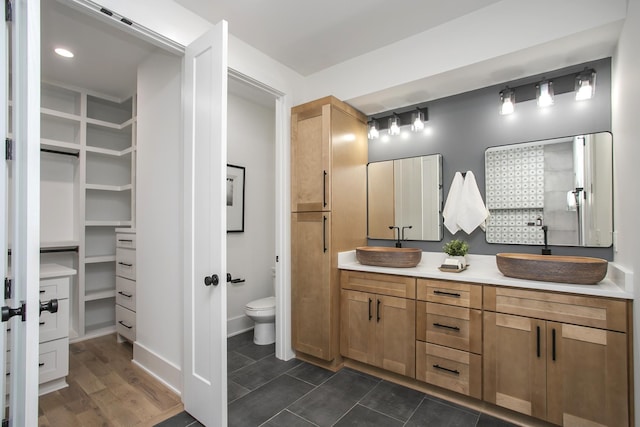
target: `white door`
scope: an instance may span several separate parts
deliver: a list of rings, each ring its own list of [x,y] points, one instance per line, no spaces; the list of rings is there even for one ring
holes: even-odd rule
[[[183,400],[186,411],[207,426],[227,426],[226,335],[226,228],[227,90],[227,22],[221,21],[211,30],[186,48],[184,72],[185,182],[185,254],[184,355],[184,389]]]
[[[10,359],[10,376],[0,375],[0,398],[4,398],[4,391],[10,392],[8,421],[10,426],[36,426],[38,419],[38,376],[39,296],[39,236],[40,114],[40,2],[31,0],[15,0],[4,4],[12,9],[12,22],[4,24],[0,38],[2,49],[2,76],[0,129],[5,137],[13,138],[13,160],[2,162],[0,182],[0,214],[2,218],[2,230],[0,234],[0,250],[2,254],[1,273],[7,278],[7,240],[11,240],[11,252],[12,288],[11,297],[2,303],[4,315],[10,314],[10,309],[26,307],[26,316],[13,311],[14,316],[3,322],[0,335],[0,370],[5,370],[5,356]],[[12,57],[12,94],[11,115],[7,114],[8,51]],[[10,329],[9,352],[4,348],[6,328]],[[7,117],[12,117],[11,136],[8,128]],[[8,48],[7,25],[11,41],[11,49]],[[9,222],[7,204],[11,210]]]

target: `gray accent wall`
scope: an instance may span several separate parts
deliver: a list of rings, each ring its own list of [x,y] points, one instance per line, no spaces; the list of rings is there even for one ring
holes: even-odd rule
[[[465,172],[469,170],[473,172],[483,198],[485,194],[485,169],[484,164],[485,150],[489,147],[612,130],[611,119],[611,57],[598,60],[518,80],[420,104],[428,107],[428,120],[426,124],[431,130],[430,134],[408,140],[383,142],[379,140],[369,140],[369,162],[441,153],[443,157],[443,189],[445,202],[455,171]],[[575,92],[556,94],[554,105],[544,110],[537,107],[535,99],[519,102],[518,94],[525,91],[516,91],[515,114],[505,116],[499,115],[499,92],[507,85],[513,89],[527,84],[532,89],[538,81],[579,73],[586,67],[596,69],[596,87],[594,97],[589,101],[575,102]],[[453,235],[444,227],[444,237],[442,242],[429,242],[409,241],[402,245],[408,247],[419,247],[426,251],[440,252],[444,243],[455,237],[469,242],[471,254],[493,254],[504,252],[540,253],[541,246],[492,244],[486,242],[485,233],[478,228],[469,236],[462,230]],[[613,248],[552,247],[552,254],[593,256],[613,260]],[[370,239],[369,245],[392,246],[392,241]]]

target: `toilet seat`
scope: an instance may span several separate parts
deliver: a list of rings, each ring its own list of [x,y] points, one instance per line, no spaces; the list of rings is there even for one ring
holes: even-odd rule
[[[273,312],[275,315],[275,297],[271,296],[273,297],[268,297],[252,301],[246,304],[245,309],[248,312],[254,313],[259,312],[264,312],[264,314]]]

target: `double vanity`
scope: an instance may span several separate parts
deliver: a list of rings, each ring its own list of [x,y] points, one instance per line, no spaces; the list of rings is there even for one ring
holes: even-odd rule
[[[605,279],[592,286],[518,279],[504,276],[498,269],[495,256],[468,255],[469,268],[459,273],[438,270],[445,254],[425,252],[416,268],[398,268],[364,265],[357,261],[355,250],[337,254],[340,273],[340,351],[346,365],[373,373],[430,392],[445,392],[444,397],[521,422],[535,424],[536,419],[564,426],[630,426],[631,320],[631,293],[624,281],[624,272],[611,262]],[[534,418],[517,418],[511,410]]]

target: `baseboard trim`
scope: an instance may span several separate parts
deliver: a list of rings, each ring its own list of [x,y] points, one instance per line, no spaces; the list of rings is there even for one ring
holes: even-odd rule
[[[227,337],[234,336],[247,331],[253,329],[254,325],[253,321],[245,315],[242,315],[227,319]]]
[[[181,396],[182,386],[182,373],[181,368],[165,359],[138,342],[134,342],[133,347],[133,358],[132,362],[166,386],[179,396]]]

